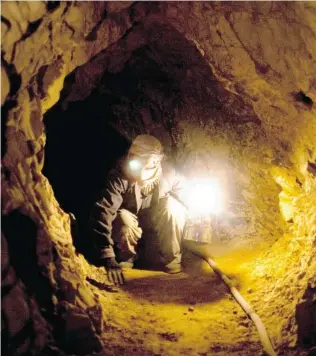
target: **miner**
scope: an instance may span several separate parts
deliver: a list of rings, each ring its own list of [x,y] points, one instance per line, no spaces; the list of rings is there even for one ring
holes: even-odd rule
[[[184,186],[184,178],[176,173],[174,169],[164,160],[162,145],[155,137],[148,135],[139,135],[132,143],[126,155],[119,160],[114,168],[109,173],[103,189],[98,199],[93,206],[90,217],[90,225],[94,242],[102,265],[105,267],[109,281],[121,285],[124,281],[122,267],[133,267],[134,263],[149,268],[160,269],[168,273],[181,273],[181,242],[186,216],[186,209],[181,202],[181,196]]]

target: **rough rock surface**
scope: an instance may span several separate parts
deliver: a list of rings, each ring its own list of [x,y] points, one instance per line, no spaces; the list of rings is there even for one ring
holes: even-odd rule
[[[9,257],[9,251],[6,239],[2,233],[1,238],[1,273],[2,277],[1,282],[2,292],[1,296],[2,302],[1,306],[3,327],[2,342],[3,349],[1,350],[6,354],[10,354],[13,352],[20,354],[26,353],[28,350],[38,355],[51,340],[51,333],[48,324],[41,315],[36,301],[34,297],[29,295],[23,283],[16,274]]]
[[[17,321],[10,303],[2,302],[2,309],[8,320],[14,320],[5,330],[11,338],[31,320],[41,326],[36,333],[38,341],[21,345],[23,352],[36,344],[36,352],[49,346],[50,324],[55,331],[52,336],[66,352],[91,354],[105,347],[101,334],[108,319],[107,299],[111,301],[111,293],[101,295],[85,279],[92,272],[83,257],[75,252],[71,236],[72,217],[63,211],[56,200],[50,183],[42,173],[46,140],[43,115],[58,102],[63,87],[62,109],[66,110],[69,103],[85,99],[96,89],[100,98],[120,98],[119,102],[109,107],[114,116],[113,124],[125,137],[132,138],[135,134],[162,128],[169,152],[182,168],[193,167],[201,169],[200,161],[213,163],[209,166],[202,164],[203,174],[215,172],[224,176],[235,202],[233,223],[222,226],[218,234],[227,244],[265,250],[263,254],[249,263],[253,278],[261,280],[254,287],[253,300],[265,300],[260,307],[276,345],[280,348],[304,344],[308,347],[315,343],[315,324],[307,315],[315,315],[316,268],[315,264],[316,214],[315,164],[316,158],[316,119],[314,103],[316,99],[316,27],[316,8],[314,2],[158,2],[3,2],[1,27],[2,33],[2,113],[3,117],[2,212],[10,229],[4,232],[10,247],[18,231],[24,235],[26,249],[35,241],[37,261],[35,268],[47,286],[50,297],[34,298],[34,314],[27,307],[28,295],[38,292],[31,279],[18,264],[12,266],[24,281],[13,288],[19,296],[16,300],[25,309],[25,319]],[[115,82],[120,74],[137,81],[128,93],[115,92]],[[33,232],[13,229],[17,212],[32,221],[36,228]],[[158,70],[165,81],[152,76]]]

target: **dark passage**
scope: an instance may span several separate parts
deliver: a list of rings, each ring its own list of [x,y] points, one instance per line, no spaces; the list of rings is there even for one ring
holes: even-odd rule
[[[62,111],[61,106],[57,104],[45,115],[44,122],[46,126],[47,136],[45,163],[43,173],[49,180],[53,188],[57,200],[64,211],[73,213],[76,218],[75,229],[73,229],[73,239],[77,250],[85,254],[90,259],[92,253],[87,230],[87,221],[91,206],[103,186],[108,172],[115,162],[128,148],[129,142],[112,127],[107,119],[107,111],[99,107],[96,101],[91,97],[84,101],[71,103],[66,111]]]
[[[56,197],[62,208],[67,212],[72,212],[76,216],[80,216],[88,210],[102,186],[108,171],[115,163],[116,159],[122,155],[128,147],[128,141],[123,137],[108,123],[106,111],[98,111],[92,98],[82,102],[71,103],[66,111],[62,111],[59,105],[51,109],[44,118],[47,134],[46,155],[43,173],[51,183]]]

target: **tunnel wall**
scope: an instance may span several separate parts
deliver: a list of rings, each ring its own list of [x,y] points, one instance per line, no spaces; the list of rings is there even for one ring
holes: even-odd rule
[[[129,12],[123,9],[130,3],[99,3],[99,7],[87,1],[75,4],[68,2],[7,2],[2,5],[2,109],[3,117],[2,214],[9,220],[12,213],[17,210],[32,220],[37,225],[36,240],[37,262],[41,273],[47,281],[52,291],[51,300],[47,301],[55,318],[49,321],[57,333],[53,335],[59,346],[71,353],[75,352],[90,354],[101,349],[103,345],[98,335],[101,332],[104,318],[97,296],[90,290],[85,281],[84,265],[76,254],[72,243],[70,215],[64,213],[54,197],[53,191],[48,181],[41,173],[44,161],[45,130],[42,120],[44,113],[58,101],[65,75],[122,36],[132,23]],[[8,333],[13,332],[19,322],[9,304],[2,302],[3,313],[16,325],[9,326]],[[29,285],[25,285],[28,294],[36,293]],[[44,348],[48,341],[43,340],[39,347]],[[20,302],[25,304],[28,299],[23,300],[23,293]],[[27,234],[19,238],[28,238]],[[48,305],[41,305],[46,309]]]
[[[271,295],[264,287],[264,292],[273,303],[268,303],[263,313],[265,321],[268,325],[276,310],[282,309],[281,315],[276,332],[279,337],[277,342],[294,346],[297,341],[302,342],[302,329],[309,330],[309,345],[313,345],[315,336],[315,327],[309,320],[302,326],[302,316],[299,320],[297,305],[298,300],[304,305],[309,305],[305,312],[305,316],[315,314],[315,306],[310,302],[315,296],[316,269],[315,264],[316,219],[315,210],[316,203],[314,162],[315,158],[316,116],[313,104],[316,94],[316,88],[314,79],[316,48],[313,44],[315,40],[315,4],[304,2],[295,4],[285,3],[229,3],[220,5],[209,3],[179,4],[173,3],[165,8],[165,15],[179,31],[183,31],[187,37],[193,40],[207,59],[214,73],[226,88],[249,100],[265,131],[273,155],[267,157],[271,164],[268,170],[281,189],[279,196],[280,208],[288,225],[289,230],[269,254],[271,264],[283,254],[290,253],[273,272],[264,258],[259,262],[258,271],[264,266],[270,271],[265,275],[270,282]],[[287,295],[290,302],[282,304],[279,295]],[[264,213],[261,218],[263,225],[270,220]],[[261,192],[267,192],[267,186],[263,185]]]
[[[253,108],[264,128],[272,150],[271,163],[271,173],[282,190],[279,208],[289,207],[287,218],[293,225],[289,239],[279,243],[295,255],[295,279],[291,269],[284,275],[278,275],[278,284],[281,289],[298,280],[297,290],[289,292],[293,301],[287,306],[288,314],[280,326],[282,342],[295,343],[297,338],[296,304],[307,298],[308,291],[316,287],[313,260],[315,253],[315,215],[313,209],[315,198],[313,165],[316,157],[315,144],[316,122],[314,104],[316,93],[314,77],[315,69],[315,5],[311,3],[199,3],[160,3],[150,8],[149,4],[111,3],[101,3],[35,2],[4,2],[2,6],[2,104],[3,118],[2,213],[8,217],[16,208],[34,221],[37,227],[37,256],[40,269],[52,288],[52,302],[54,310],[63,322],[66,331],[76,340],[76,320],[82,320],[81,326],[90,335],[96,335],[101,331],[104,318],[97,295],[88,288],[85,279],[84,264],[73,248],[70,231],[71,221],[70,216],[64,213],[55,199],[51,186],[41,172],[44,160],[45,130],[42,122],[43,114],[58,101],[65,76],[124,35],[136,21],[159,22],[168,22],[194,44],[206,59],[219,82],[228,90],[244,98]],[[102,341],[96,336],[86,348],[87,353],[102,348]],[[4,312],[10,316],[11,311],[3,304]],[[308,220],[301,220],[302,213]],[[82,346],[78,340],[77,347]]]
[[[52,339],[51,331],[48,324],[41,314],[35,298],[31,296],[23,283],[17,275],[13,267],[9,258],[9,251],[7,242],[5,237],[2,233],[1,238],[1,273],[2,277],[1,281],[2,295],[2,320],[3,324],[2,337],[2,352],[9,355],[15,352],[21,354],[30,351],[36,354],[42,351],[46,346],[47,350]]]

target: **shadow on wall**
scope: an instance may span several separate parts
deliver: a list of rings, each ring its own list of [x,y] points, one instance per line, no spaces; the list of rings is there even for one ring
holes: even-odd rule
[[[53,341],[50,332],[48,325],[41,315],[36,302],[33,296],[30,292],[20,280],[11,264],[6,237],[1,232],[1,350],[3,355],[29,355],[39,354],[44,348],[47,343]],[[45,352],[41,354],[49,354]]]
[[[296,306],[296,320],[298,327],[297,331],[298,335],[298,342],[301,347],[305,348],[309,348],[316,345],[316,298],[315,300],[316,293],[316,288],[309,287],[306,291],[303,297],[305,299],[301,303]],[[312,355],[316,355],[316,349],[314,349],[315,354]]]
[[[31,219],[17,210],[16,210],[6,216],[2,216],[2,231],[6,237],[8,245],[10,259],[11,263],[15,270],[17,275],[21,280],[31,294],[36,294],[36,298],[39,304],[46,309],[51,306],[51,300],[52,290],[46,279],[43,275],[38,264],[37,247],[37,226]]]

